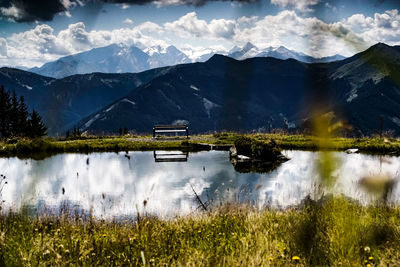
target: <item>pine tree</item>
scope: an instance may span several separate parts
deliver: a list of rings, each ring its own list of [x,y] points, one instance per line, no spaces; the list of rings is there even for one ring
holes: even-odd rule
[[[20,96],[17,115],[16,120],[17,120],[16,125],[17,123],[16,130],[19,136],[28,136],[29,128],[28,122],[28,118],[29,112],[28,114],[28,109],[25,103],[24,98],[23,96]]]
[[[47,128],[42,121],[42,119],[39,114],[35,111],[29,114],[27,104],[26,106],[24,98],[22,95],[19,99],[14,91],[11,96],[9,92],[5,90],[4,86],[0,86],[0,138],[8,138],[12,136],[21,137],[39,137],[45,135]]]
[[[19,117],[19,110],[18,112],[19,106],[20,104],[16,95],[15,91],[13,91],[11,98],[10,117],[11,118],[15,118],[10,120],[10,131],[11,135],[16,136],[22,135],[21,134],[18,129],[19,125],[18,120],[17,118]]]
[[[6,138],[10,136],[10,112],[11,106],[10,97],[9,93],[5,90],[4,86],[1,86],[0,89],[0,135],[2,138]]]
[[[28,126],[29,130],[28,132],[28,136],[33,138],[38,137],[40,137],[46,135],[47,128],[42,121],[42,119],[40,115],[34,110],[33,110],[28,121]]]

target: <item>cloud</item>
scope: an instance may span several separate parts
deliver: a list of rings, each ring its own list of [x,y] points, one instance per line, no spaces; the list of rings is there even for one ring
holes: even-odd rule
[[[18,22],[48,21],[53,19],[54,15],[62,12],[66,12],[77,4],[77,2],[68,0],[41,0],[39,4],[37,1],[25,0],[12,0],[8,1],[0,1],[0,12],[2,16]]]
[[[124,9],[128,9],[130,6],[128,4],[124,3],[120,5],[121,9],[126,10]]]
[[[234,20],[216,19],[211,20],[210,23],[204,20],[198,19],[196,12],[190,12],[175,21],[166,23],[164,25],[165,30],[176,34],[184,38],[190,38],[192,37],[201,38],[220,39],[218,38],[230,39],[235,33],[236,26],[237,24]]]
[[[8,54],[7,49],[7,42],[4,38],[0,38],[0,58],[6,58]]]
[[[166,42],[160,38],[156,39],[149,35],[162,34],[163,28],[157,24],[150,22],[146,22],[132,28],[122,28],[113,30],[95,31],[87,31],[84,22],[79,22],[70,25],[65,29],[56,34],[51,26],[44,24],[37,25],[34,29],[12,35],[5,39],[0,37],[0,65],[15,66],[26,66],[28,67],[39,66],[49,61],[52,61],[64,56],[89,50],[93,48],[105,46],[116,43],[122,43],[128,45],[136,45],[141,48],[159,45],[163,47],[167,46]]]
[[[123,20],[123,23],[128,24],[133,24],[133,20],[129,19],[131,18],[125,18],[127,19]]]
[[[313,9],[309,7],[317,5],[322,0],[271,0],[271,2],[272,4],[277,5],[284,8],[288,7],[296,9],[302,12],[309,12],[313,11]]]
[[[208,2],[217,1],[232,1],[249,3],[258,1],[260,0],[41,0],[41,2],[29,0],[2,0],[0,3],[0,17],[6,18],[18,22],[51,21],[56,14],[63,13],[68,16],[70,16],[69,10],[70,10],[77,6],[82,6],[91,1],[98,4],[107,3],[112,3],[120,5],[122,9],[127,9],[131,5],[155,4],[158,6],[182,5],[197,6],[202,6]]]
[[[315,17],[307,17],[297,14],[295,10],[285,10],[276,14],[262,17],[241,17],[235,20],[223,19],[206,20],[199,18],[196,12],[190,12],[179,18],[161,25],[149,21],[133,27],[127,27],[111,30],[97,30],[88,31],[82,22],[71,24],[56,35],[53,28],[46,24],[36,25],[34,29],[16,34],[6,38],[0,38],[0,64],[12,66],[18,65],[31,66],[39,65],[66,55],[77,53],[98,47],[122,43],[128,45],[135,45],[142,49],[154,46],[166,47],[171,44],[181,48],[192,57],[210,52],[215,49],[226,51],[235,45],[241,46],[249,41],[261,48],[272,46],[285,46],[290,49],[309,54],[316,57],[330,56],[336,54],[348,56],[361,51],[378,42],[382,42],[392,45],[400,45],[400,16],[398,10],[390,10],[370,16],[355,14],[349,17],[333,23],[327,23]]]

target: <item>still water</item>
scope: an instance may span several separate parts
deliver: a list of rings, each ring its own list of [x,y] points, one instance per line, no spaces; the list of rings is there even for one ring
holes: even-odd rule
[[[10,158],[0,158],[0,174],[7,176],[0,197],[3,202],[3,212],[10,209],[17,210],[27,205],[41,212],[57,213],[62,205],[76,210],[90,212],[94,217],[110,218],[124,216],[135,216],[137,212],[166,217],[188,214],[199,210],[199,203],[195,197],[195,192],[203,202],[209,205],[216,205],[227,202],[236,202],[249,203],[258,207],[269,206],[284,207],[297,204],[308,195],[315,193],[319,179],[316,165],[319,159],[319,152],[291,151],[284,152],[290,159],[272,171],[265,173],[237,173],[229,160],[229,152],[215,151],[184,154],[180,152],[157,152],[104,153],[82,154],[61,154],[41,160]],[[345,195],[365,203],[374,202],[374,196],[367,193],[360,187],[359,180],[363,177],[373,175],[387,175],[396,179],[400,173],[400,157],[378,156],[333,152],[337,159],[334,174],[338,178],[333,188],[334,192]],[[400,200],[400,187],[396,182],[389,200],[396,205]]]

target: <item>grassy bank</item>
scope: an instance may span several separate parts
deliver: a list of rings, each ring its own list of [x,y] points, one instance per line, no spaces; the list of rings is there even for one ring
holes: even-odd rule
[[[343,151],[352,148],[358,148],[360,152],[371,153],[400,153],[400,138],[383,138],[375,137],[353,138],[345,138],[337,137],[330,139],[330,143],[327,149],[334,151]],[[246,136],[260,140],[274,139],[279,146],[283,149],[292,150],[318,150],[319,148],[320,138],[309,135],[298,135],[276,134],[249,134]],[[237,134],[233,133],[219,133],[212,136],[216,139],[215,143],[232,143]]]
[[[312,203],[300,208],[294,208],[283,211],[271,210],[256,211],[248,207],[226,206],[208,213],[166,220],[150,217],[142,218],[133,222],[106,222],[92,217],[68,219],[66,217],[32,218],[22,215],[11,214],[0,217],[0,262],[8,266],[53,265],[132,265],[136,266],[175,265],[208,266],[224,265],[231,266],[368,266],[388,265],[397,267],[400,263],[400,209],[381,206],[363,207],[344,198],[339,197],[318,203]]]
[[[46,155],[54,153],[73,152],[87,153],[94,152],[112,151],[119,152],[117,151],[175,150],[185,150],[194,151],[204,149],[196,145],[200,143],[219,144],[233,144],[234,140],[238,134],[234,133],[221,133],[212,135],[198,135],[192,136],[188,141],[184,138],[176,139],[167,137],[158,139],[153,139],[149,136],[121,137],[96,137],[83,139],[69,140],[60,140],[51,138],[30,140],[26,139],[18,140],[11,142],[4,141],[0,142],[0,155],[3,156],[25,155],[30,156],[34,153],[38,158],[41,154]],[[342,151],[351,148],[358,148],[360,152],[373,153],[400,154],[400,139],[390,138],[333,138],[328,150]],[[260,140],[274,139],[282,149],[297,150],[318,150],[319,139],[317,137],[302,135],[268,134],[248,134],[249,137]]]

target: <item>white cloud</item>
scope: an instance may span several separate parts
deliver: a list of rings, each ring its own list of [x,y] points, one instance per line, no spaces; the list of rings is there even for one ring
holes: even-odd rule
[[[10,7],[6,8],[4,7],[0,8],[0,13],[6,17],[17,20],[19,20],[23,15],[20,9],[18,9],[13,3]]]
[[[321,0],[271,0],[271,3],[275,5],[277,5],[284,8],[289,7],[294,8],[302,12],[309,12],[313,11],[313,9],[309,7],[317,5],[320,1]]]
[[[4,38],[0,38],[0,58],[6,58],[8,54],[7,49],[7,42]]]
[[[131,6],[125,3],[124,3],[120,5],[121,9],[123,9],[124,10],[129,8]]]
[[[175,32],[180,35],[180,36],[189,38],[192,37],[203,37],[209,34],[208,24],[205,20],[201,20],[197,18],[197,16],[196,12],[190,12],[178,19],[177,21],[165,23],[164,26],[167,30]]]
[[[111,30],[87,31],[84,22],[71,24],[65,29],[56,34],[51,26],[44,24],[38,25],[31,30],[13,35],[7,38],[0,39],[0,64],[7,65],[23,65],[28,66],[39,65],[63,56],[115,43],[133,44],[142,49],[154,46],[166,47],[171,44],[180,48],[191,57],[209,53],[213,51],[227,51],[234,45],[243,45],[249,41],[261,48],[283,45],[290,49],[320,57],[338,54],[349,56],[366,48],[378,42],[382,42],[392,45],[400,45],[400,16],[398,10],[389,10],[370,17],[360,14],[355,14],[345,19],[332,23],[327,23],[315,17],[306,17],[298,15],[295,10],[285,10],[276,14],[263,17],[241,17],[235,20],[215,19],[208,21],[199,18],[195,12],[191,12],[175,20],[161,25],[151,22],[146,22],[134,27],[129,27]]]
[[[131,18],[125,18],[127,19],[123,20],[123,23],[128,24],[133,24],[133,20],[129,19]]]
[[[234,35],[236,26],[236,22],[232,20],[218,19],[214,19],[209,22],[198,18],[196,12],[190,12],[175,21],[166,23],[163,25],[166,30],[176,34],[184,38],[189,38],[193,37],[200,38],[221,39],[219,38],[230,39]]]

